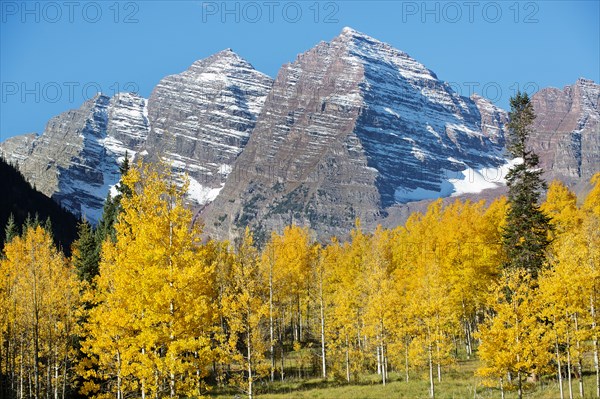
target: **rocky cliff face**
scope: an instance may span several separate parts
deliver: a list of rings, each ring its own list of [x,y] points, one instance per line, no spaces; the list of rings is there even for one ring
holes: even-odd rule
[[[218,194],[231,170],[231,165],[246,144],[272,83],[271,78],[257,71],[246,61],[229,49],[218,53],[206,59],[195,62],[188,70],[176,75],[169,76],[160,81],[152,93],[148,101],[148,113],[151,124],[151,129],[145,148],[151,160],[159,157],[172,166],[176,172],[188,174],[190,181],[190,196],[198,204],[202,205],[213,200]]]
[[[396,203],[450,195],[458,191],[452,180],[465,182],[465,171],[499,167],[507,161],[503,156],[503,125],[507,115],[483,99],[472,100],[458,95],[426,68],[404,53],[347,27],[341,34],[329,43],[321,43],[282,68],[266,101],[248,145],[237,160],[221,194],[203,213],[208,229],[217,235],[236,235],[236,230],[250,224],[259,232],[280,229],[284,224],[292,222],[309,225],[322,237],[347,233],[357,217],[368,224],[384,216],[387,207]]]
[[[251,65],[228,49],[213,56],[195,63],[186,71],[178,75],[168,76],[159,83],[148,100],[133,94],[121,93],[111,98],[99,95],[83,104],[80,109],[68,111],[51,119],[42,135],[30,134],[11,138],[0,145],[0,153],[10,162],[17,164],[24,176],[41,191],[75,214],[83,216],[95,224],[100,217],[104,201],[110,189],[120,178],[118,166],[127,152],[132,159],[138,153],[155,160],[160,158],[171,165],[178,173],[190,175],[190,196],[194,203],[203,204],[213,199],[218,193],[235,159],[247,141],[272,81],[269,77],[254,70]]]
[[[83,104],[80,109],[68,111],[50,120],[42,136],[31,134],[15,137],[0,144],[0,154],[15,164],[33,185],[75,213],[97,222],[108,191],[119,179],[118,165],[125,155],[143,155],[145,159],[167,161],[178,174],[189,174],[191,200],[205,221],[208,234],[221,238],[234,238],[245,226],[251,226],[259,240],[268,232],[292,223],[311,226],[320,238],[345,235],[359,218],[368,229],[379,223],[394,225],[402,222],[409,210],[418,209],[430,199],[460,195],[476,198],[500,194],[509,164],[504,150],[507,113],[480,96],[461,97],[431,71],[400,50],[348,28],[330,42],[322,42],[282,68],[275,81],[259,72],[229,49],[194,63],[187,71],[161,79],[148,100],[133,94],[120,94],[110,98],[101,94]],[[537,117],[531,144],[540,157],[548,179],[558,178],[576,187],[600,169],[600,85],[581,78],[576,84],[560,89],[544,89],[532,97]]]
[[[38,190],[51,197],[73,213],[83,216],[95,223],[100,217],[103,204],[110,187],[118,182],[120,176],[118,166],[124,157],[127,150],[132,157],[146,139],[149,129],[146,113],[146,100],[133,94],[118,94],[111,98],[101,94],[84,103],[80,109],[68,111],[51,119],[42,135],[38,137],[31,135],[16,137],[8,140],[0,146],[0,151],[9,162],[18,163],[19,170]]]
[[[600,86],[592,81],[580,78],[574,85],[567,86],[562,90],[554,88],[543,89],[533,95],[532,100],[536,115],[534,130],[536,134],[531,137],[531,144],[533,148],[540,157],[541,166],[546,170],[546,179],[552,179],[556,178],[571,184],[575,184],[582,180],[587,181],[596,172],[600,171]]]

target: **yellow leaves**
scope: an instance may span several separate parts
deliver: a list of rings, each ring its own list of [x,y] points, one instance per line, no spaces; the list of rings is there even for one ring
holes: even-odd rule
[[[17,237],[5,245],[4,252],[5,257],[0,260],[0,299],[3,308],[0,316],[2,341],[14,350],[18,344],[29,349],[25,351],[12,353],[17,362],[13,371],[17,374],[28,370],[27,375],[20,375],[24,379],[34,378],[33,373],[37,373],[38,378],[53,367],[66,367],[62,360],[74,361],[74,354],[70,344],[75,328],[77,317],[76,311],[80,305],[79,286],[75,273],[62,254],[56,250],[51,236],[42,227],[28,227],[21,237]],[[57,379],[41,382],[38,394],[52,391],[51,383],[60,384]],[[41,362],[41,358],[58,360]]]
[[[203,375],[205,367],[212,361],[206,355],[212,344],[208,338],[217,315],[213,302],[215,269],[212,264],[214,245],[201,243],[201,232],[198,226],[192,223],[192,214],[185,206],[185,188],[179,188],[168,170],[138,164],[122,179],[126,185],[133,188],[131,197],[122,198],[123,210],[116,225],[116,242],[107,241],[103,245],[99,276],[96,281],[96,307],[90,311],[87,327],[88,338],[83,344],[83,349],[88,355],[98,358],[98,367],[108,378],[113,391],[139,391],[143,385],[147,394],[165,389],[155,384],[156,376],[169,379],[169,384],[178,385],[177,393],[185,394],[198,385],[197,374]]]

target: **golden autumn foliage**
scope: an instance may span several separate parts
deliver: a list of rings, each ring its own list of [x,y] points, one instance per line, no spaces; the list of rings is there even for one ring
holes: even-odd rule
[[[527,390],[526,379],[555,379],[562,396],[585,395],[582,376],[590,372],[599,377],[598,362],[600,311],[600,174],[594,177],[591,193],[578,205],[577,197],[564,185],[553,182],[540,209],[553,219],[546,264],[535,277],[521,269],[502,269],[505,255],[501,243],[508,206],[505,198],[487,202],[433,202],[424,213],[413,213],[403,226],[366,233],[358,221],[347,242],[333,238],[326,244],[317,243],[309,229],[290,225],[264,243],[255,243],[250,229],[231,243],[206,240],[186,204],[187,183],[164,167],[135,164],[123,178],[132,195],[123,197],[114,240],[107,240],[102,247],[99,274],[91,284],[80,284],[68,260],[54,248],[51,237],[40,227],[32,227],[6,245],[0,264],[0,371],[22,397],[61,397],[79,390],[84,396],[97,398],[164,397],[199,398],[215,387],[226,387],[250,398],[261,395],[268,380],[318,377],[350,383],[375,373],[383,385],[392,378],[428,380],[428,395],[434,398],[438,386],[461,359],[478,358],[480,367],[475,376],[490,387]],[[79,336],[80,354],[73,337]]]
[[[202,244],[200,227],[192,223],[192,213],[183,205],[186,186],[178,187],[170,174],[144,165],[132,168],[122,181],[133,190],[133,195],[122,199],[123,210],[116,226],[116,243],[108,240],[103,244],[99,275],[93,295],[93,305],[86,326],[87,339],[82,343],[82,348],[92,361],[92,367],[82,373],[89,380],[83,392],[87,395],[110,393],[122,398],[133,392],[140,392],[140,396],[177,397],[184,395],[200,395],[207,390],[203,380],[213,359],[211,335],[217,316],[213,304],[215,292],[212,244]]]
[[[2,374],[11,376],[11,383],[15,394],[21,397],[64,397],[71,392],[75,351],[72,345],[80,306],[79,287],[75,272],[67,260],[55,247],[51,235],[40,226],[26,228],[22,236],[13,238],[4,248],[4,256],[0,261],[0,301],[2,312],[0,316],[0,330],[3,346]]]

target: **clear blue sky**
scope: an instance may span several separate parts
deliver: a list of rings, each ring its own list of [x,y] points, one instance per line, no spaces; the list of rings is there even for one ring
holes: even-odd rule
[[[491,98],[499,105],[506,108],[510,96],[517,87],[529,91],[549,86],[561,88],[582,76],[600,82],[600,1],[428,1],[254,1],[234,2],[212,1],[73,1],[29,2],[0,0],[0,140],[26,132],[42,132],[49,118],[70,108],[76,108],[99,89],[106,93],[134,89],[147,98],[161,77],[185,70],[191,63],[226,48],[231,48],[266,74],[275,76],[280,67],[322,40],[327,41],[338,35],[344,26],[350,26],[406,52],[466,95],[472,90]]]

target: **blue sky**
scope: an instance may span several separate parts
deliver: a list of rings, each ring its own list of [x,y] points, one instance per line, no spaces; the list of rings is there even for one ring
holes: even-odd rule
[[[0,140],[27,132],[41,133],[49,118],[68,109],[77,108],[98,90],[111,95],[118,91],[137,91],[146,98],[162,77],[185,70],[191,63],[226,48],[231,48],[254,65],[257,69],[274,77],[280,67],[322,40],[327,41],[338,35],[344,26],[349,26],[401,49],[426,66],[464,95],[478,92],[506,109],[511,94],[518,88],[531,93],[544,86],[562,87],[582,76],[600,82],[600,1],[314,1],[106,1],[37,1],[29,2],[0,0]]]

